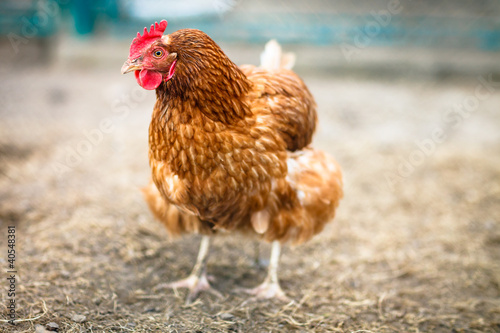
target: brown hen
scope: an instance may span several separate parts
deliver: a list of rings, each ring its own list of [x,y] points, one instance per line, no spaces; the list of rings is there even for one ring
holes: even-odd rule
[[[212,291],[206,277],[206,263],[210,236],[220,230],[243,232],[273,242],[271,258],[268,275],[264,283],[249,292],[259,298],[286,298],[278,283],[277,268],[281,242],[302,243],[321,231],[326,223],[332,220],[342,194],[342,177],[340,168],[331,156],[309,147],[317,120],[316,105],[312,96],[302,80],[289,69],[294,64],[292,55],[282,56],[280,47],[274,40],[268,43],[261,59],[261,67],[235,65],[209,36],[199,30],[184,29],[162,36],[167,24],[163,20],[137,36],[132,43],[129,57],[122,69],[123,74],[134,70],[138,83],[146,89],[156,89],[157,100],[154,108],[149,131],[149,156],[153,182],[144,189],[145,198],[154,214],[166,227],[170,234],[199,233],[204,235],[197,262],[190,276],[186,279],[165,285],[172,288],[185,287],[190,289],[187,301],[192,301],[201,290]]]

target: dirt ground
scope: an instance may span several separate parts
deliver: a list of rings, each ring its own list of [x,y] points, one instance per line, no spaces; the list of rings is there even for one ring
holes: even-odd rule
[[[0,108],[0,266],[7,271],[7,226],[16,225],[16,299],[18,319],[25,319],[14,326],[0,321],[1,332],[41,332],[57,325],[59,332],[265,332],[286,331],[309,332],[500,332],[500,85],[482,86],[481,80],[474,76],[443,79],[401,77],[367,78],[296,68],[318,100],[320,124],[313,145],[333,154],[345,170],[345,195],[334,223],[311,241],[299,247],[285,247],[281,258],[280,277],[283,288],[293,301],[287,304],[276,301],[247,302],[247,296],[234,291],[237,287],[253,287],[265,278],[266,268],[254,264],[254,242],[235,234],[213,239],[208,270],[215,279],[212,285],[224,295],[223,300],[204,293],[194,304],[184,306],[185,291],[154,290],[155,285],[187,276],[194,262],[200,237],[195,235],[169,241],[163,226],[153,220],[138,189],[148,182],[147,131],[155,94],[141,90],[132,76],[121,76],[118,72],[127,53],[125,44],[108,61],[99,62],[94,58],[69,56],[49,66],[5,66],[1,68]],[[1,275],[0,316],[4,322],[8,314],[8,281]],[[264,264],[269,252],[269,244],[259,245]]]

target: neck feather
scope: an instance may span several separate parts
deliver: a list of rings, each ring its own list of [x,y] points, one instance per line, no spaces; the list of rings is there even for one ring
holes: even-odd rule
[[[166,112],[174,108],[181,109],[181,112],[192,113],[200,112],[213,121],[229,124],[239,121],[249,115],[250,111],[244,100],[251,86],[250,82],[243,73],[222,51],[215,43],[210,52],[202,55],[193,51],[180,54],[176,67],[174,76],[167,82],[162,83],[156,90],[157,95],[158,107]],[[185,117],[190,118],[195,114],[186,114]],[[197,62],[191,59],[198,59]]]

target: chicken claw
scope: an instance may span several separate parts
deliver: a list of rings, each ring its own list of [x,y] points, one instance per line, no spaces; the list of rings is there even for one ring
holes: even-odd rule
[[[169,288],[176,290],[179,288],[185,288],[190,289],[186,300],[186,304],[189,304],[193,302],[201,291],[206,291],[220,298],[223,298],[222,294],[211,287],[209,281],[210,277],[207,276],[206,271],[206,266],[208,255],[209,242],[210,240],[208,236],[203,236],[200,247],[196,263],[190,275],[186,278],[174,282],[161,284],[153,288],[156,290]]]
[[[258,286],[254,288],[249,289],[243,288],[238,288],[237,291],[241,291],[254,296],[254,297],[247,301],[246,302],[254,300],[263,299],[269,299],[274,298],[285,302],[289,302],[290,300],[283,291],[279,285],[279,281],[277,275],[278,265],[280,253],[280,244],[278,241],[274,241],[272,245],[271,257],[267,276],[263,283]]]
[[[176,290],[180,288],[187,288],[189,291],[188,295],[186,299],[186,304],[189,304],[193,302],[199,294],[200,292],[205,291],[211,293],[219,298],[223,298],[222,294],[210,286],[209,279],[204,271],[200,276],[193,274],[186,278],[174,282],[161,284],[156,286],[155,290],[163,289],[168,288]]]
[[[278,282],[273,282],[266,279],[263,283],[258,286],[254,288],[240,288],[236,290],[255,296],[249,300],[270,299],[274,298],[284,302],[289,302],[290,300],[283,291],[280,286]]]

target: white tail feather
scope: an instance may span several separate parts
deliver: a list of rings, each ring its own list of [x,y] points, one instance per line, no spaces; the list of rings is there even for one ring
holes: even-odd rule
[[[269,70],[274,70],[282,68],[291,70],[295,63],[295,53],[287,53],[283,54],[280,44],[275,40],[273,39],[266,43],[264,51],[261,54],[261,63],[260,67]]]

